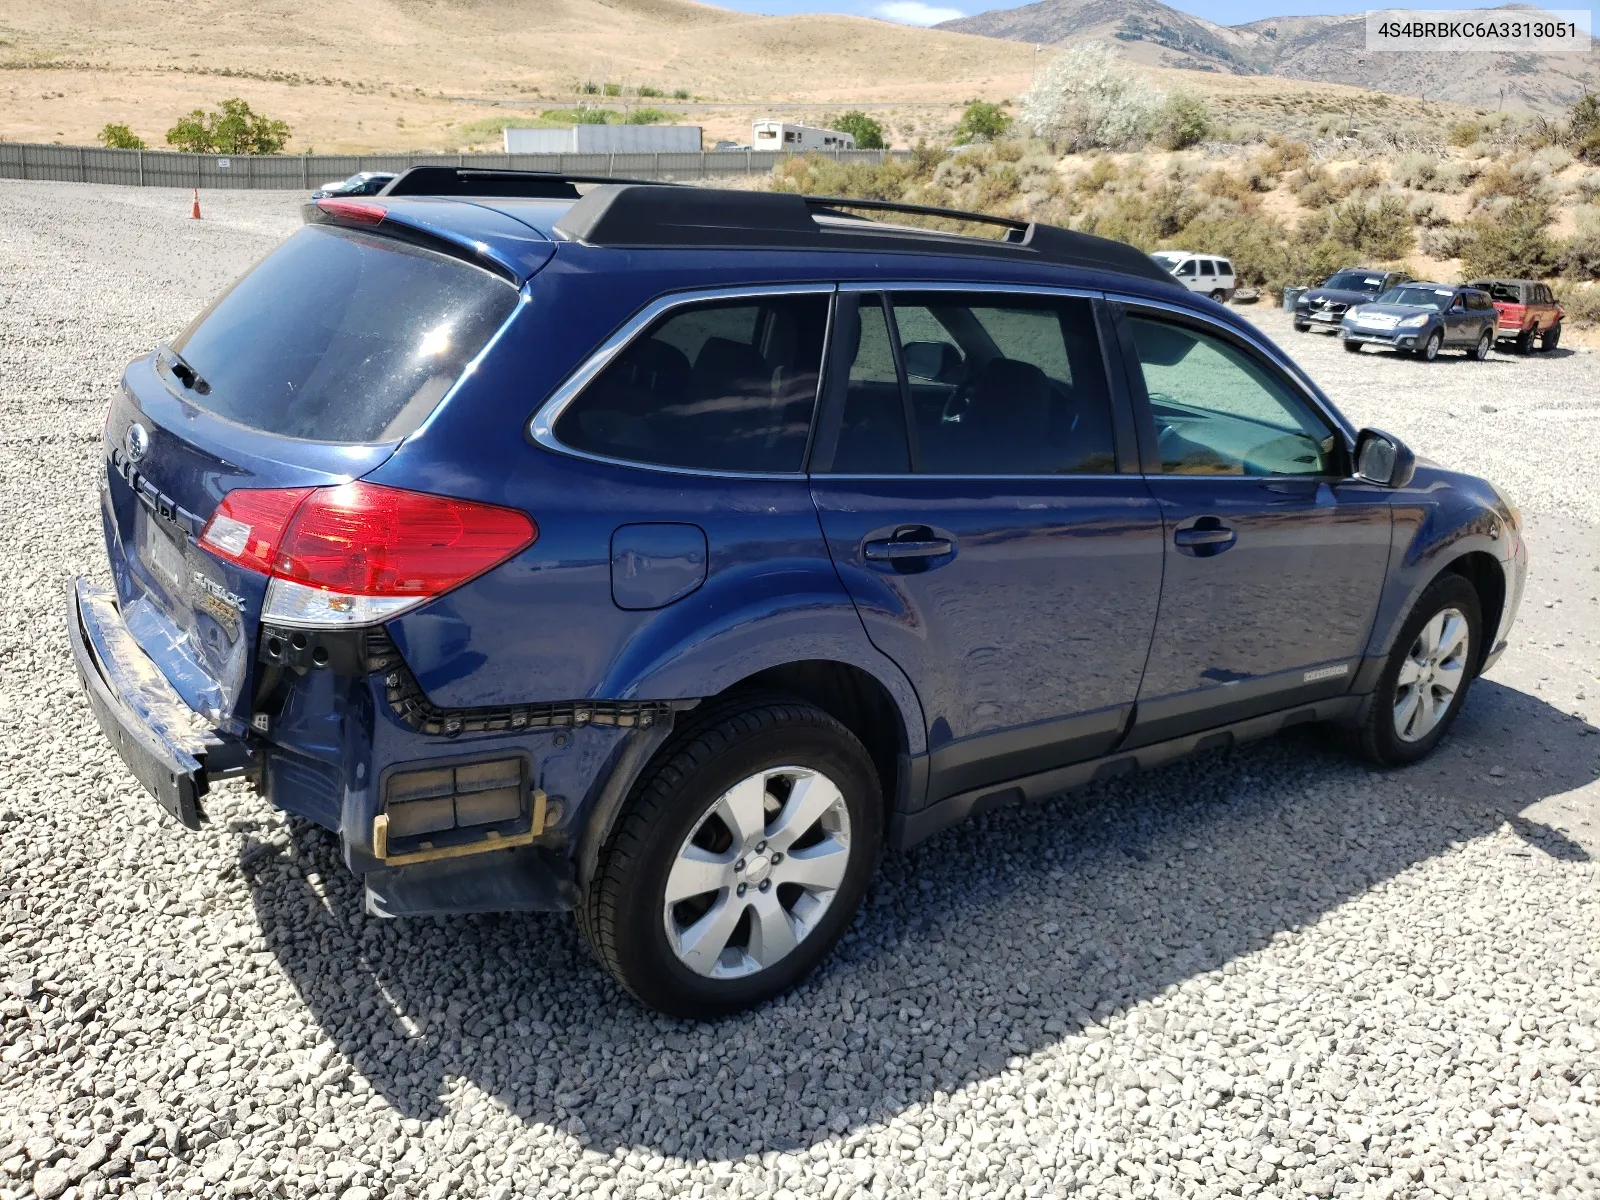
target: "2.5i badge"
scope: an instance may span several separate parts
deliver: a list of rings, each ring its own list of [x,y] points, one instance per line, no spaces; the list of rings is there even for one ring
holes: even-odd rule
[[[1304,673],[1303,682],[1310,683],[1346,676],[1351,672],[1348,664],[1341,665],[1309,670]]]

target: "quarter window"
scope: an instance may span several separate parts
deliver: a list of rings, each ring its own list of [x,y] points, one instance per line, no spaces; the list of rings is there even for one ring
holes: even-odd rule
[[[717,300],[670,311],[630,344],[557,419],[554,432],[564,444],[581,451],[653,465],[751,473],[785,473],[801,471],[815,401],[829,300],[825,294]]]
[[[1257,359],[1229,341],[1178,324],[1135,316],[1128,319],[1155,421],[1163,473],[1195,475],[1313,475],[1333,473],[1336,437],[1319,416],[1282,380]]]

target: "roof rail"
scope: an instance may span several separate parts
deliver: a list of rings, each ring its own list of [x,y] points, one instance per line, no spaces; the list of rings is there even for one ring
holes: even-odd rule
[[[380,195],[393,197],[416,196],[459,196],[510,197],[577,200],[581,196],[575,184],[644,183],[648,181],[552,172],[505,169],[490,169],[426,165],[412,168],[399,175],[382,190]]]
[[[468,196],[564,199],[575,201],[554,225],[555,235],[592,245],[625,248],[752,248],[843,249],[888,253],[923,253],[1043,262],[1131,275],[1181,288],[1169,273],[1142,252],[1122,242],[1023,219],[882,200],[806,196],[794,193],[742,191],[564,173],[419,165],[400,175],[379,194],[385,197],[424,196]],[[856,216],[849,209],[934,217],[1003,227],[1002,240],[878,222]],[[576,184],[598,185],[580,195]]]
[[[615,184],[596,187],[571,207],[554,225],[555,234],[591,245],[624,248],[784,248],[865,250],[880,253],[923,253],[1031,261],[1107,271],[1180,287],[1169,273],[1142,252],[1125,243],[1038,222],[893,202],[650,184]],[[855,219],[835,210],[854,207],[1000,225],[1008,230],[1004,241]]]

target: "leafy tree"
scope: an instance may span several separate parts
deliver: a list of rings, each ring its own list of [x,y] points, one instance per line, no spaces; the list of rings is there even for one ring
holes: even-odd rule
[[[966,107],[954,131],[953,141],[957,145],[997,141],[1004,135],[1011,123],[1011,118],[1003,112],[1000,105],[976,100]]]
[[[1393,260],[1402,257],[1413,248],[1415,237],[1411,215],[1404,198],[1392,193],[1370,199],[1364,195],[1355,195],[1328,214],[1327,234],[1330,239],[1359,255],[1382,260]]]
[[[1210,131],[1210,120],[1207,106],[1200,98],[1184,93],[1169,94],[1156,117],[1156,138],[1167,150],[1179,150],[1193,146],[1204,140]]]
[[[1100,148],[1121,148],[1144,145],[1150,138],[1166,96],[1134,76],[1117,54],[1102,42],[1091,42],[1071,47],[1052,60],[1022,99],[1022,119],[1056,151],[1070,153]]]
[[[99,141],[108,148],[141,150],[147,148],[143,139],[134,134],[126,124],[107,123],[99,133]]]
[[[290,135],[290,127],[284,122],[255,114],[243,99],[231,98],[221,102],[221,111],[207,112],[197,108],[180,119],[166,134],[166,141],[180,150],[195,153],[216,153],[240,155],[275,154],[282,150]]]
[[[858,110],[853,110],[845,113],[832,122],[831,128],[836,131],[847,133],[853,135],[857,149],[882,149],[885,145],[882,124]]]

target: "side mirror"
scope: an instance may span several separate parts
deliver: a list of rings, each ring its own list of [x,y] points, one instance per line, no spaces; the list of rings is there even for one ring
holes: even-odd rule
[[[1357,436],[1355,456],[1356,462],[1355,478],[1385,487],[1398,488],[1408,485],[1415,474],[1415,455],[1399,438],[1377,429],[1365,428]]]

